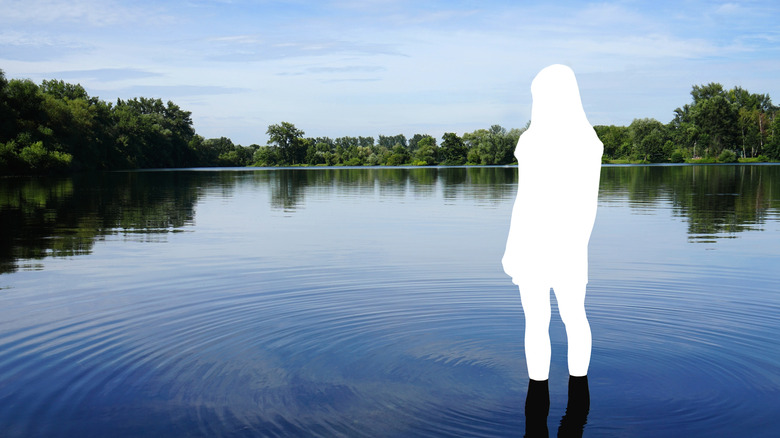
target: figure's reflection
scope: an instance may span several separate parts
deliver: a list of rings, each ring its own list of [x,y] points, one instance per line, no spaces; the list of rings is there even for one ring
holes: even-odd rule
[[[568,401],[565,415],[562,417],[558,432],[558,437],[581,437],[586,423],[590,405],[589,387],[587,376],[578,377],[570,375],[568,387]]]
[[[530,379],[529,382],[527,396],[525,406],[526,428],[524,436],[528,438],[544,437],[548,437],[547,417],[548,417],[550,403],[549,396],[548,380],[540,381]]]
[[[589,388],[587,376],[578,377],[570,376],[568,386],[568,400],[565,414],[562,418],[557,433],[558,438],[582,437],[590,406]],[[548,381],[541,381],[529,380],[529,384],[525,406],[526,427],[525,438],[549,437],[547,422],[550,404]]]

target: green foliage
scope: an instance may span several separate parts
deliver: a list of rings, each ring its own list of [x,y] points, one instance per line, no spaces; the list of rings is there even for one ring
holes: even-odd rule
[[[442,143],[440,152],[442,159],[442,165],[461,165],[465,164],[468,152],[468,149],[463,141],[463,139],[454,133],[445,133],[442,137]]]
[[[190,113],[182,110],[170,101],[165,104],[159,99],[138,98],[125,101],[119,99],[114,109],[116,143],[118,159],[122,167],[138,168],[181,167],[196,164],[196,159],[189,146],[194,134]]]
[[[664,160],[664,148],[667,138],[666,127],[657,120],[645,118],[646,119],[635,119],[628,128],[628,133],[632,143],[632,156],[647,162],[660,162]]]
[[[59,100],[87,100],[89,97],[85,89],[79,84],[76,85],[67,83],[61,80],[43,80],[40,88],[43,93],[50,95]]]
[[[706,85],[693,86],[691,92],[692,102],[674,110],[674,117],[666,126],[652,119],[636,119],[629,127],[601,126],[594,127],[604,146],[604,156],[611,162],[618,160],[656,162],[670,161],[674,162],[689,159],[693,162],[714,162],[726,149],[745,160],[764,154],[775,160],[780,160],[780,125],[777,107],[773,106],[768,95],[751,93],[739,87],[726,91],[721,84],[711,83]],[[723,156],[731,160],[731,152]]]
[[[499,125],[494,125],[488,130],[480,129],[473,132],[464,134],[463,141],[467,148],[466,160],[469,164],[492,165],[500,165],[509,164],[515,161],[514,154],[514,149],[519,138],[523,130],[518,130],[514,129],[509,131]]]
[[[408,164],[410,163],[411,157],[408,151],[404,145],[400,144],[396,144],[393,148],[390,155],[387,159],[386,164],[392,166]]]
[[[387,136],[379,135],[379,146],[384,147],[390,150],[397,144],[403,146],[405,149],[407,146],[407,139],[403,134],[399,134],[395,136]]]
[[[284,165],[293,165],[303,163],[306,154],[307,146],[304,140],[304,132],[296,128],[292,123],[286,122],[282,122],[278,125],[270,125],[265,133],[269,135],[269,140],[274,146],[278,148],[279,153],[280,163]]]
[[[48,150],[44,147],[42,142],[39,141],[25,147],[20,151],[19,156],[22,160],[28,164],[33,171],[40,172],[44,172],[48,173],[67,170],[72,160],[72,156],[66,153]]]
[[[268,146],[263,147],[259,147],[253,155],[254,166],[264,167],[268,167],[281,165],[282,161],[281,157],[276,147]]]
[[[722,151],[719,155],[717,159],[718,162],[725,163],[734,163],[738,161],[738,159],[737,154],[733,151],[727,149]]]
[[[429,136],[425,136],[417,142],[417,148],[413,155],[414,159],[413,164],[418,165],[433,165],[439,163],[439,149],[434,138]],[[423,163],[421,164],[414,164],[416,163]]]
[[[39,86],[27,79],[7,79],[0,69],[0,174],[52,173],[65,171],[200,166],[361,165],[460,165],[464,164],[501,165],[515,162],[514,149],[521,134],[527,128],[507,130],[499,125],[463,134],[444,133],[440,147],[428,134],[416,134],[409,139],[402,134],[375,137],[304,138],[304,132],[288,122],[268,125],[269,145],[243,147],[224,137],[207,139],[195,134],[190,114],[171,102],[140,97],[108,103],[89,95],[80,84],[70,84],[60,80],[44,80]],[[636,119],[628,126],[594,126],[604,146],[603,162],[696,162],[768,160],[780,160],[780,116],[768,95],[751,93],[739,87],[727,90],[717,83],[691,87],[692,102],[676,109],[672,120],[666,125],[654,119]]]
[[[604,146],[604,156],[610,159],[616,159],[622,157],[627,157],[631,155],[632,143],[628,127],[609,125],[610,126],[598,125],[593,127]]]
[[[669,125],[673,139],[678,147],[689,150],[692,157],[717,157],[724,149],[739,150],[744,158],[754,157],[762,153],[771,136],[770,124],[777,112],[768,95],[752,94],[739,87],[726,91],[717,82],[701,86],[693,86],[691,93],[693,102],[675,110],[675,117]]]
[[[200,161],[207,155],[196,148],[204,143],[195,137],[190,114],[171,102],[164,103],[159,99],[137,98],[125,101],[120,99],[113,105],[89,96],[81,85],[55,80],[44,80],[40,86],[28,80],[5,80],[4,74],[0,74],[0,141],[3,145],[0,160],[0,170],[4,174],[36,174],[78,170],[103,170],[145,167],[178,167],[194,165],[210,165],[218,157],[210,157],[210,163]]]
[[[0,171],[3,174],[10,174],[13,170],[21,167],[24,165],[16,150],[16,145],[14,141],[10,141],[6,143],[0,143]]]

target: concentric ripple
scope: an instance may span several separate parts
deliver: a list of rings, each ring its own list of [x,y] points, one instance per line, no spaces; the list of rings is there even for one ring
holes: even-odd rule
[[[356,272],[348,279],[329,278],[328,271],[260,272],[236,280],[218,294],[213,291],[214,284],[228,284],[229,278],[214,278],[208,283],[181,284],[178,289],[151,291],[152,285],[114,295],[112,299],[89,303],[88,295],[99,296],[99,291],[72,292],[89,311],[3,332],[0,371],[3,381],[4,424],[13,424],[5,431],[17,436],[98,435],[121,423],[128,434],[151,427],[156,434],[168,431],[157,427],[177,427],[176,433],[195,434],[369,436],[402,434],[414,430],[433,430],[445,414],[453,432],[467,427],[478,435],[492,434],[507,424],[485,419],[484,410],[506,410],[491,392],[498,391],[519,404],[522,399],[521,349],[517,341],[520,318],[517,297],[492,284],[483,296],[463,295],[466,290],[484,290],[487,282],[474,279],[412,280],[378,286],[360,280],[389,275],[373,268]],[[320,286],[289,288],[288,275]],[[512,345],[511,351],[496,352],[496,339]]]

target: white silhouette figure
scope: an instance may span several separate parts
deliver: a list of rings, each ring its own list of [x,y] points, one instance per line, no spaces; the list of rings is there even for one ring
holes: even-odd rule
[[[530,127],[520,137],[515,152],[518,162],[518,186],[505,253],[502,262],[505,271],[519,287],[525,319],[525,353],[530,380],[548,380],[551,352],[549,330],[551,313],[550,288],[554,290],[561,318],[565,325],[568,343],[568,368],[571,376],[587,376],[591,353],[591,333],[584,306],[588,271],[588,243],[595,219],[603,146],[587,119],[583,109],[574,72],[565,65],[551,65],[538,72],[531,85],[533,101]]]

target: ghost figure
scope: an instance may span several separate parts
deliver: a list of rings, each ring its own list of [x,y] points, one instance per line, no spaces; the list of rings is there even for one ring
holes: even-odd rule
[[[574,72],[565,65],[551,65],[538,73],[531,85],[533,101],[530,127],[520,137],[515,152],[518,163],[518,189],[502,264],[505,271],[519,287],[525,319],[525,354],[530,379],[539,381],[548,380],[551,353],[549,327],[551,314],[550,287],[554,291],[562,320],[565,324],[568,342],[568,368],[571,376],[586,376],[591,354],[591,333],[584,306],[586,287],[588,280],[588,244],[595,219],[603,146],[585,116]]]

